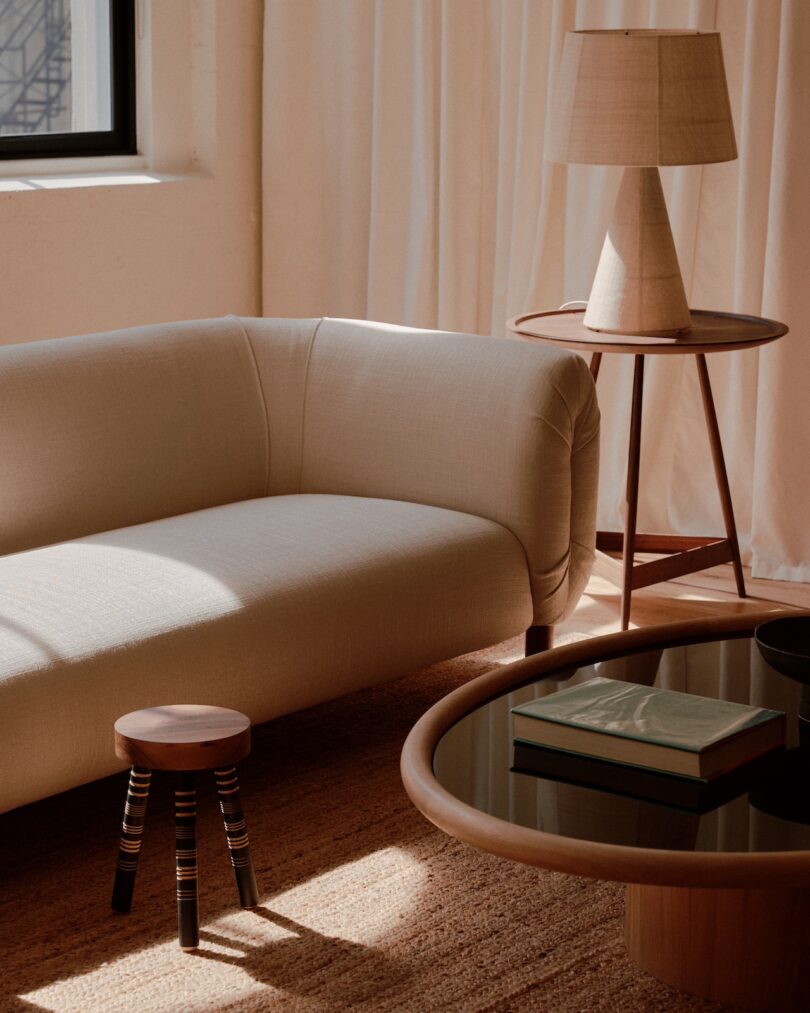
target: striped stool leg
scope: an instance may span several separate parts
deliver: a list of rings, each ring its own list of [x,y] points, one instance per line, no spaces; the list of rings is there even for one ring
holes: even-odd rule
[[[244,908],[255,907],[258,903],[258,892],[250,850],[245,818],[242,809],[236,767],[231,767],[224,770],[215,770],[216,781],[231,860],[240,897],[240,905]]]
[[[178,936],[181,949],[195,949],[199,942],[199,926],[197,892],[196,800],[195,778],[193,772],[179,772],[175,794],[176,881],[177,896]]]
[[[151,770],[133,765],[130,772],[122,828],[112,899],[112,909],[121,913],[130,913],[138,860],[141,845],[151,777]]]

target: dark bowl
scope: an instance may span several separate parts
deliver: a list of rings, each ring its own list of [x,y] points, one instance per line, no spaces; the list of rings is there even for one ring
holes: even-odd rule
[[[803,747],[776,751],[765,773],[758,777],[750,789],[749,802],[756,809],[785,820],[810,826],[810,794],[806,791],[810,780],[810,751]]]
[[[797,615],[770,620],[760,624],[755,628],[754,639],[765,661],[778,672],[802,683],[810,684],[810,615]]]

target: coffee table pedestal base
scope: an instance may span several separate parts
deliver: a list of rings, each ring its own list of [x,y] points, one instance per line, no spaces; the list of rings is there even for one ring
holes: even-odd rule
[[[747,1009],[785,1013],[810,1010],[810,974],[806,965],[810,951],[810,889],[711,889],[632,885],[627,886],[625,931],[629,956],[638,966],[673,987],[712,1000]]]

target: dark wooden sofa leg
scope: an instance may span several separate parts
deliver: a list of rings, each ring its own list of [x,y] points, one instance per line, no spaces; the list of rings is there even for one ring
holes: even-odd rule
[[[525,654],[528,656],[542,652],[551,648],[553,641],[553,626],[549,626],[535,625],[528,628],[525,637]]]

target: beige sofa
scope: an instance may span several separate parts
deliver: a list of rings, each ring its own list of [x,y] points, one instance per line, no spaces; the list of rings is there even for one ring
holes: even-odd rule
[[[599,420],[591,378],[581,358],[529,342],[408,329],[358,321],[245,319],[229,316],[0,348],[0,795],[0,812],[121,769],[111,747],[114,717],[142,706],[189,701],[235,707],[260,722],[560,620],[572,609],[585,584],[593,556]]]

